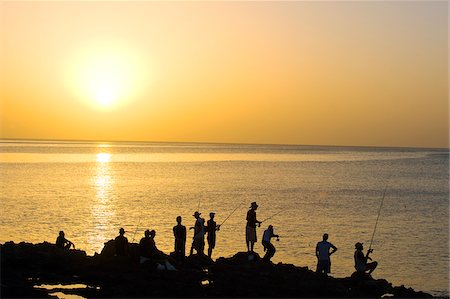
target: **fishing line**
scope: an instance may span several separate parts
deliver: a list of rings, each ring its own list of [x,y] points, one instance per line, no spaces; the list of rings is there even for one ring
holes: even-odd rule
[[[370,252],[371,248],[373,241],[377,226],[381,212],[382,207],[385,197],[388,186],[389,177],[386,182],[386,184],[383,193],[379,208],[377,217],[374,228],[372,236],[369,247],[369,250]]]
[[[261,221],[261,223],[262,223],[268,220],[284,211],[288,209],[284,209],[280,211]]]
[[[222,226],[235,211],[244,203],[242,202],[229,214],[221,224],[218,225],[221,226]]]

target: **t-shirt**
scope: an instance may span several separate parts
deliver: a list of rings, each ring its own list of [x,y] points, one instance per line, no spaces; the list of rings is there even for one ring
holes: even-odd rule
[[[205,233],[204,228],[204,219],[203,219],[199,217],[196,221],[194,229],[194,237],[197,238],[203,238]]]
[[[64,247],[67,242],[67,241],[64,237],[60,236],[58,236],[56,242],[56,246],[62,248]]]
[[[247,216],[246,218],[247,222],[247,226],[249,227],[256,228],[256,222],[257,224],[256,215],[256,211],[252,209],[251,209],[247,212]]]
[[[334,245],[327,241],[322,241],[317,243],[317,250],[319,253],[319,259],[322,260],[330,260],[329,254],[330,250],[330,248],[334,247]]]
[[[115,238],[115,244],[116,254],[122,256],[124,256],[126,253],[127,248],[128,244],[128,240],[125,236],[121,235],[120,235]]]
[[[265,242],[263,241],[267,242],[271,242],[270,241],[273,235],[272,234],[270,230],[268,229],[266,229],[263,234],[262,241]]]
[[[356,250],[354,254],[355,265],[355,269],[358,271],[365,271],[367,260],[365,257],[363,252],[359,250]]]
[[[176,240],[181,241],[185,241],[186,239],[186,227],[183,225],[177,225],[173,227],[173,229],[174,235]]]

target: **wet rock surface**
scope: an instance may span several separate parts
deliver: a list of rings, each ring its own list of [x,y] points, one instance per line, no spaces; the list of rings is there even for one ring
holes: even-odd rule
[[[140,264],[137,248],[137,244],[130,244],[129,257],[114,257],[113,242],[108,241],[101,253],[88,257],[84,251],[59,249],[54,245],[46,242],[38,244],[8,242],[0,246],[1,256],[1,298],[40,298],[51,297],[48,291],[33,287],[37,285],[82,284],[86,287],[63,291],[67,294],[75,294],[88,298],[107,298],[182,297],[186,298],[213,297],[274,297],[309,298],[314,297],[331,298],[378,298],[385,296],[400,298],[428,298],[433,296],[423,292],[417,292],[404,286],[394,287],[384,279],[374,279],[368,275],[361,276],[355,275],[344,278],[323,277],[305,267],[297,267],[291,264],[275,264],[263,262],[257,253],[250,255],[244,251],[228,258],[219,258],[214,262],[206,256],[194,255],[181,261],[170,260],[177,270],[169,272],[162,262],[150,261]]]

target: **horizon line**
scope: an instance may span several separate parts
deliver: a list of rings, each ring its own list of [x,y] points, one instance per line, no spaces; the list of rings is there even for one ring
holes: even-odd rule
[[[380,145],[376,146],[370,145],[341,145],[307,144],[285,143],[256,143],[234,142],[212,142],[190,141],[161,141],[127,140],[103,140],[81,139],[49,139],[27,138],[0,138],[0,142],[7,141],[12,141],[26,143],[27,141],[49,143],[65,142],[80,143],[151,143],[196,144],[225,145],[244,145],[253,146],[257,145],[262,146],[292,146],[315,147],[330,147],[367,148],[390,149],[409,149],[432,150],[441,150],[450,151],[450,145],[447,147],[431,147],[409,146],[390,146]]]

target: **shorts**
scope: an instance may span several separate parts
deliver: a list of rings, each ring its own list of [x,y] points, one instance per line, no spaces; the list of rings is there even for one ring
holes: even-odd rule
[[[318,260],[317,267],[317,268],[316,272],[321,273],[330,273],[331,264],[330,260]]]
[[[254,228],[246,226],[246,242],[256,242],[257,240],[256,232],[256,228]]]

